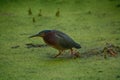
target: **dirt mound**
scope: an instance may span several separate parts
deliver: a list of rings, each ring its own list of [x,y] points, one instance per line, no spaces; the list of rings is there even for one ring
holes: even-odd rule
[[[94,56],[103,56],[104,58],[111,57],[109,56],[113,57],[117,56],[120,52],[120,47],[109,43],[106,43],[105,47],[100,48],[96,48],[88,50],[81,54],[81,57],[86,58]]]

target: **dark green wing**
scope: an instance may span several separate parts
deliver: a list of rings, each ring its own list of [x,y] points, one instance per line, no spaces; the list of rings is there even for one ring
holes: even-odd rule
[[[64,33],[56,30],[54,30],[56,38],[58,42],[58,44],[67,49],[73,48],[73,47],[77,48],[81,48],[79,44],[77,44],[74,40]]]

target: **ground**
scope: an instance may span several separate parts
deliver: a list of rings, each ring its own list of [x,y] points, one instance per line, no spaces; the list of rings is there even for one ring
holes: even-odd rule
[[[120,62],[119,49],[116,56],[109,56],[105,59],[101,50],[103,50],[107,43],[113,44],[119,47],[120,45],[120,0],[0,0],[0,56],[0,80],[120,80]],[[94,50],[97,50],[101,56],[95,55],[88,57],[72,58],[68,51],[67,51],[57,58],[51,57],[59,53],[54,49],[48,46],[43,46],[46,45],[41,38],[37,38],[29,39],[28,37],[41,31],[47,29],[56,29],[62,31],[67,34],[71,37],[78,43],[83,47],[77,51],[82,55],[89,54],[86,52],[94,53]],[[32,48],[34,47],[29,48],[25,45],[30,43],[35,44],[39,44],[43,45],[42,47]],[[57,11],[59,7],[60,12],[59,16],[55,16]],[[32,12],[31,16],[28,12],[30,7]],[[42,16],[38,16],[41,8]]]

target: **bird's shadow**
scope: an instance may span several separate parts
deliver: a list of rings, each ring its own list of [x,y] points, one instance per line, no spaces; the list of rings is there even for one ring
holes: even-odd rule
[[[38,44],[29,43],[25,44],[27,48],[36,48],[47,47],[49,45],[43,44]]]
[[[54,55],[49,55],[45,56],[49,59],[54,60],[66,60],[75,59],[79,59],[81,57],[76,57],[72,55],[64,54],[57,57],[54,57]]]

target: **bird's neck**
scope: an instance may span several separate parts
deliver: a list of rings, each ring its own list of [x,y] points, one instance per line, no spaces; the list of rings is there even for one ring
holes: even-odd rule
[[[48,45],[52,45],[55,44],[55,39],[54,34],[51,34],[44,36],[43,39]]]

